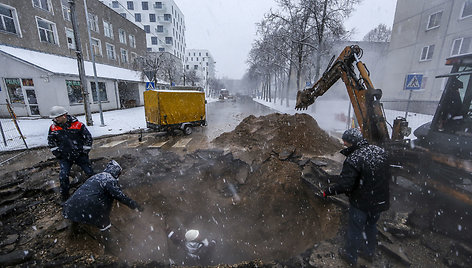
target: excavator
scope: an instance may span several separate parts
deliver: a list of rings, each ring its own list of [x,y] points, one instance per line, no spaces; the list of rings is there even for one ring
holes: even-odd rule
[[[437,78],[448,78],[446,85],[432,121],[421,126],[413,132],[417,139],[412,140],[404,138],[409,136],[411,131],[405,118],[397,117],[391,126],[387,121],[381,100],[382,91],[374,87],[370,77],[369,71],[364,63],[360,60],[364,51],[357,45],[346,46],[337,59],[332,58],[326,70],[318,81],[311,86],[297,93],[296,109],[301,110],[305,109],[325,93],[340,79],[344,82],[359,126],[364,137],[371,143],[382,146],[387,150],[398,165],[406,167],[418,173],[428,171],[432,174],[428,183],[434,187],[472,206],[472,186],[465,191],[463,186],[472,180],[472,54],[448,58],[445,65],[452,66],[451,73],[437,76]],[[391,137],[387,127],[391,127]]]

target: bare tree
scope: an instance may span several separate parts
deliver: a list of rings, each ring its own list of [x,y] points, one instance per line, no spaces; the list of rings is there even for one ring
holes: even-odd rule
[[[169,82],[171,86],[175,84],[179,84],[183,73],[183,66],[179,58],[178,58],[171,54],[167,52],[163,52],[160,57],[162,62],[161,61],[160,69],[158,69],[158,77],[159,77],[165,81]]]
[[[153,77],[148,77],[148,79],[152,82],[157,82],[159,77],[158,72],[162,67],[164,61],[162,55],[164,54],[160,53],[154,53],[150,52],[152,53],[147,53],[145,57],[140,58],[136,62],[136,69],[144,71],[142,73],[143,78],[144,80],[145,72],[151,73]]]
[[[193,70],[185,70],[183,74],[183,80],[184,86],[187,84],[189,84],[193,86],[196,86],[197,83],[200,82],[201,79],[200,78],[197,74],[195,70],[191,69]]]
[[[371,30],[363,37],[363,41],[374,42],[389,42],[391,37],[392,31],[391,29],[384,24],[379,24],[378,26]]]

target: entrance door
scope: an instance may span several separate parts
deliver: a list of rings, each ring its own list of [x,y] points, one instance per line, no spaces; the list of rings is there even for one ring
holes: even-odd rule
[[[33,79],[24,79],[23,77],[22,82],[23,88],[25,92],[26,98],[26,104],[28,109],[29,115],[34,116],[38,116],[40,115],[39,108],[35,92],[34,86]]]

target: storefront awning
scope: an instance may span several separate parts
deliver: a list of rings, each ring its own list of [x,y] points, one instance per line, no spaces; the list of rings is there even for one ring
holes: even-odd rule
[[[67,75],[78,75],[77,59],[45,53],[30,50],[26,49],[0,45],[0,52],[24,62],[28,63],[51,73]],[[97,73],[97,77],[102,78],[114,79],[126,81],[134,81],[138,82],[142,81],[141,77],[141,73],[133,70],[97,63],[96,65]],[[94,75],[92,62],[84,61],[86,76],[91,77]]]

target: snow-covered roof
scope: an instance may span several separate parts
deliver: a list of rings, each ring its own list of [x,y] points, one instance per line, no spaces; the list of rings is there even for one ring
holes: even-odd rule
[[[78,71],[77,60],[72,58],[45,53],[30,50],[21,48],[0,45],[0,52],[6,54],[22,61],[28,63],[52,73],[57,74],[78,75]],[[142,81],[141,76],[141,72],[123,68],[102,64],[96,63],[97,77],[130,81]],[[94,75],[92,62],[84,61],[84,64],[86,76],[91,77]]]

